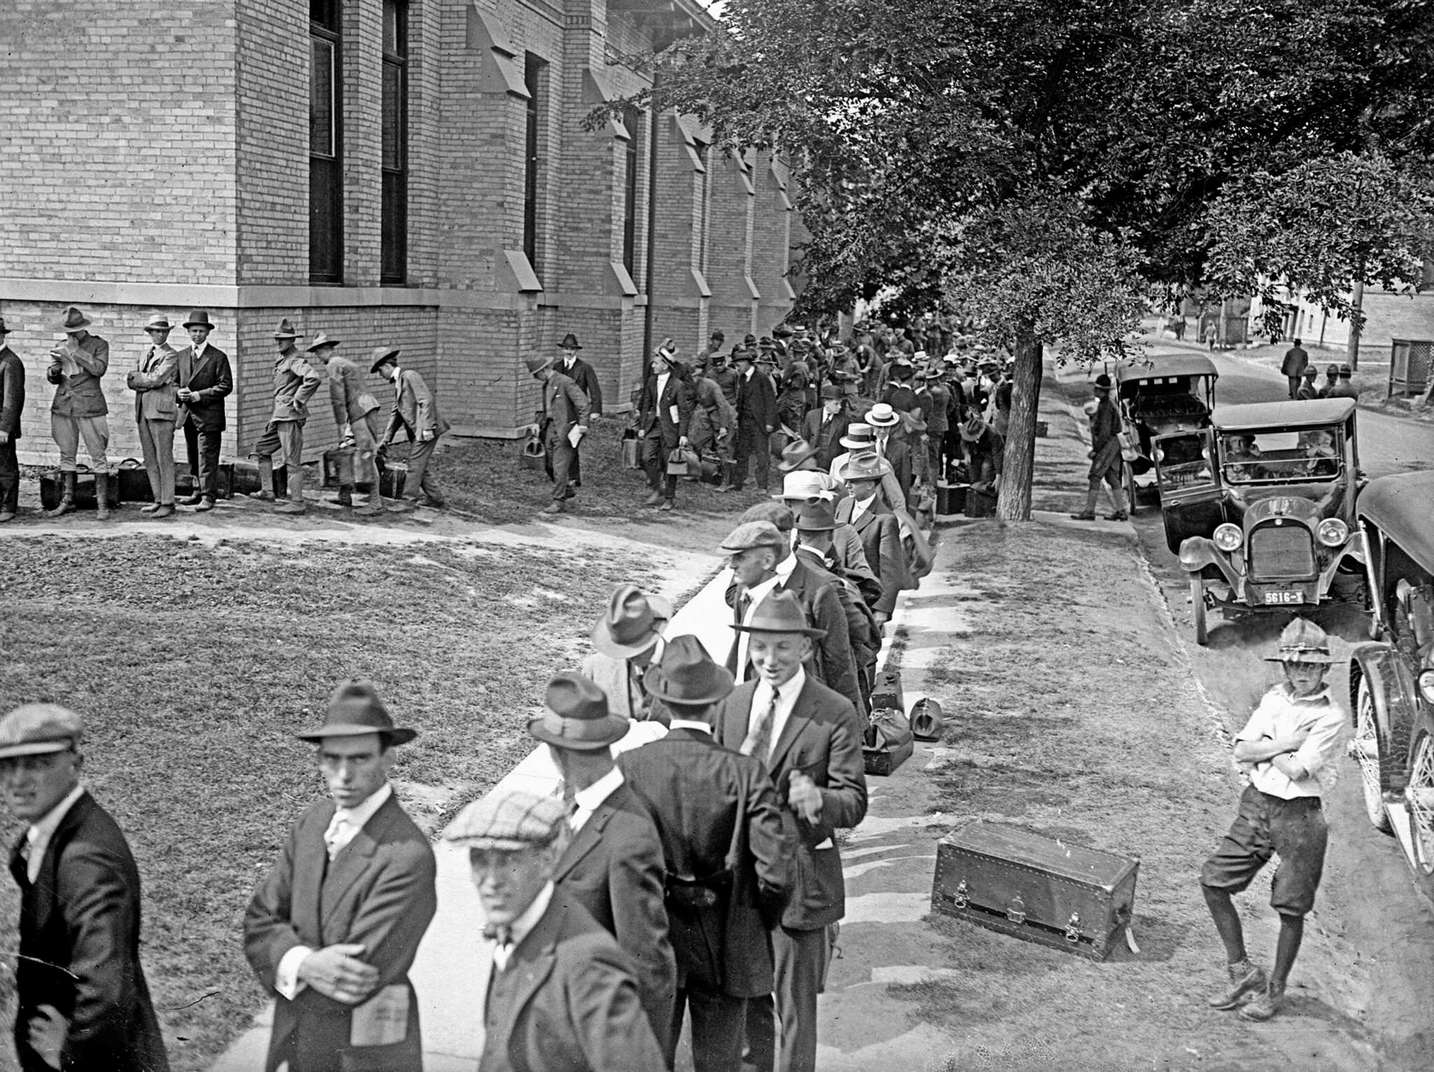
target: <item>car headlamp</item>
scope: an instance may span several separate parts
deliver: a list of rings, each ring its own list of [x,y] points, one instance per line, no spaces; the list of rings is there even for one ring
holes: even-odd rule
[[[1434,669],[1426,669],[1421,672],[1417,679],[1419,690],[1424,699],[1427,703],[1434,704]]]
[[[1213,542],[1218,549],[1227,553],[1233,552],[1242,546],[1244,537],[1242,529],[1234,524],[1224,523],[1217,527],[1213,534]]]
[[[1348,526],[1340,518],[1327,518],[1319,523],[1317,530],[1317,537],[1322,544],[1328,547],[1338,547],[1345,543],[1349,534]]]

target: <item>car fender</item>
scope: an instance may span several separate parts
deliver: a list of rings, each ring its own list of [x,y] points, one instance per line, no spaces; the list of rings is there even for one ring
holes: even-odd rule
[[[1320,572],[1318,590],[1321,601],[1325,598],[1335,577],[1346,558],[1354,560],[1360,564],[1357,573],[1364,575],[1364,558],[1362,541],[1356,533],[1350,537],[1338,550],[1333,551],[1327,566]]]
[[[1182,541],[1178,554],[1179,563],[1183,569],[1192,574],[1198,574],[1208,566],[1214,565],[1221,573],[1232,590],[1237,593],[1242,591],[1243,578],[1234,568],[1228,556],[1217,548],[1209,538],[1191,536]]]
[[[1401,792],[1407,784],[1410,737],[1418,712],[1415,683],[1406,665],[1392,646],[1379,640],[1354,645],[1350,654],[1349,692],[1351,720],[1357,722],[1358,689],[1361,680],[1368,682],[1379,746],[1381,786],[1385,791]]]

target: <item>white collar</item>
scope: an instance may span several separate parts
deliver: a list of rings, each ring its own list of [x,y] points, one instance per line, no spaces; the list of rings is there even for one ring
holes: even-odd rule
[[[195,344],[191,344],[192,355],[196,358],[201,357],[203,352],[208,346],[207,340],[203,342]]]
[[[615,766],[609,772],[587,787],[574,793],[574,802],[581,811],[592,812],[625,782],[622,771]]]
[[[799,663],[796,673],[784,683],[776,687],[784,705],[789,709],[806,684],[805,667]],[[773,688],[762,676],[757,675],[755,679],[758,683],[756,691],[762,693],[764,697],[771,694]],[[773,737],[774,744],[776,735],[774,732]]]
[[[785,584],[790,578],[797,564],[794,554],[789,553],[774,566],[775,578],[779,584]]]
[[[356,831],[361,829],[393,794],[392,785],[386,782],[383,786],[368,797],[353,809],[337,808],[334,818],[348,824]]]
[[[43,858],[56,831],[68,812],[86,791],[84,784],[79,783],[43,816],[30,826],[26,832],[26,839],[28,844],[27,875],[32,883],[37,879]]]
[[[550,881],[543,886],[530,904],[510,925],[510,947],[515,948],[530,933],[547,910],[555,891],[554,883]]]
[[[710,736],[713,732],[712,727],[704,721],[672,718],[669,725],[669,731],[684,729],[706,733]]]

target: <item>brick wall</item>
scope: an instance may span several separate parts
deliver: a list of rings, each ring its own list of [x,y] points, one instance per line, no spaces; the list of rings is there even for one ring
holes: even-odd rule
[[[725,332],[730,340],[739,341],[744,334],[756,331],[757,299],[750,276],[755,196],[752,173],[752,153],[746,158],[714,150],[708,157],[710,200],[710,230],[707,281],[712,293],[709,315],[711,323]]]
[[[790,243],[792,206],[787,193],[785,167],[768,152],[756,154],[753,181],[755,187],[753,241],[751,254],[752,274],[760,295],[758,321],[761,333],[767,334],[785,319],[792,305],[792,294],[786,276]]]

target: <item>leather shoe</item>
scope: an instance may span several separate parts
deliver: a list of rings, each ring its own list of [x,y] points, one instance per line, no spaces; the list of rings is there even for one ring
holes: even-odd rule
[[[196,506],[202,502],[203,498],[202,492],[193,494],[177,501],[179,505],[190,506]]]
[[[151,516],[154,519],[160,519],[172,516],[177,512],[173,504],[158,504]]]
[[[142,514],[149,515],[155,514],[160,508],[161,504],[157,503],[150,503],[140,508],[139,512]]]
[[[214,509],[216,505],[215,499],[206,496],[202,498],[198,505],[195,508],[196,512],[206,512]]]
[[[1086,521],[1092,521],[1096,519],[1094,513],[1084,512],[1080,513],[1073,513],[1068,516],[1073,520]]]
[[[664,497],[660,491],[652,491],[646,498],[643,503],[644,506],[656,506],[664,502]]]
[[[1267,988],[1258,993],[1255,997],[1239,1009],[1239,1014],[1242,1019],[1257,1022],[1264,1022],[1274,1017],[1280,1009],[1283,1003],[1283,994],[1276,995]]]
[[[553,501],[540,511],[541,514],[548,515],[554,515],[564,512],[564,507],[561,501]]]
[[[658,511],[670,511],[674,510],[675,506],[674,502],[670,500],[664,500],[658,507]]]
[[[1234,1009],[1244,1004],[1257,991],[1263,992],[1267,984],[1267,978],[1262,968],[1253,965],[1247,960],[1240,964],[1228,966],[1229,982],[1211,994],[1208,1000],[1209,1007],[1222,1010]]]
[[[1124,512],[1117,512],[1105,515],[1104,516],[1105,520],[1112,521],[1125,521],[1129,519],[1128,513]]]
[[[17,517],[16,513],[8,511],[0,511],[0,523],[6,523],[12,521]]]

